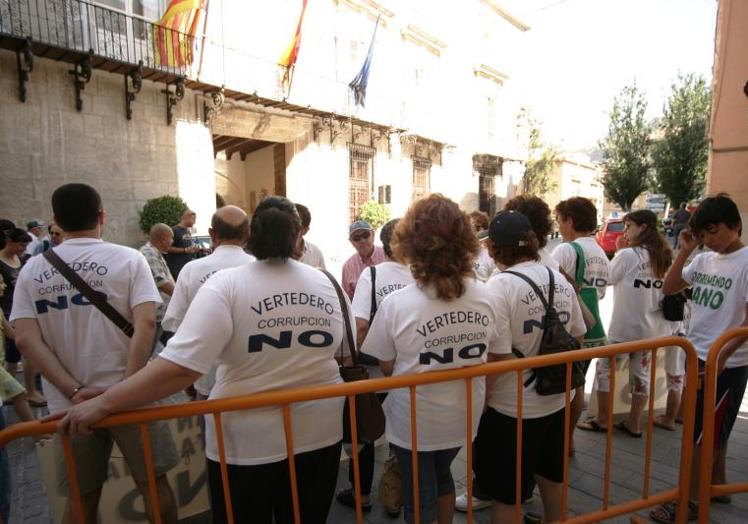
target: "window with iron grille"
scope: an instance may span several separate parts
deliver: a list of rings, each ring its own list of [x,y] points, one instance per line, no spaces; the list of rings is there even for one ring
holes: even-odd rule
[[[421,198],[430,192],[430,178],[431,160],[427,158],[417,157],[413,157],[413,185],[412,200],[414,201]]]
[[[373,147],[358,144],[348,143],[350,159],[349,184],[349,223],[355,221],[363,204],[372,199],[373,191],[373,162],[375,151]]]

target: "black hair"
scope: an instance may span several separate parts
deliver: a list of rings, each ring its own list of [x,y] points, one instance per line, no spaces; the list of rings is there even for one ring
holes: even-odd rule
[[[32,238],[26,231],[20,228],[15,227],[1,235],[0,243],[0,250],[6,247],[7,242],[31,242]]]
[[[742,220],[737,206],[727,193],[718,193],[717,195],[705,198],[698,206],[689,221],[689,228],[696,233],[700,232],[712,226],[718,226],[721,222],[731,229],[738,229],[741,236],[742,234]]]
[[[292,202],[284,197],[272,196],[264,199],[257,207],[251,221],[250,228],[251,233],[248,245],[249,250],[257,259],[262,260],[269,258],[279,257],[284,259],[291,258],[295,248],[298,234],[301,229],[301,223],[296,208]]]
[[[214,214],[211,221],[211,226],[217,238],[223,240],[232,240],[245,241],[249,235],[249,220],[245,217],[240,224],[229,224],[215,214]]]
[[[392,250],[390,244],[393,234],[395,227],[400,219],[396,218],[391,220],[385,224],[382,228],[380,232],[380,239],[383,245],[384,252],[388,258],[394,258]]]
[[[302,204],[296,203],[295,206],[301,222],[303,228],[309,227],[311,222],[311,214],[308,208]]]
[[[547,244],[548,237],[553,227],[553,223],[551,219],[551,212],[547,203],[537,196],[524,194],[513,198],[506,202],[504,206],[504,210],[512,210],[520,213],[526,216],[529,221],[538,241],[540,249]]]
[[[7,219],[0,219],[0,233],[4,233],[12,230],[16,228],[15,224],[11,221]]]
[[[95,228],[98,223],[99,212],[103,209],[100,196],[94,188],[88,185],[79,183],[64,184],[56,189],[52,195],[52,206],[56,223],[66,232],[86,231]]]

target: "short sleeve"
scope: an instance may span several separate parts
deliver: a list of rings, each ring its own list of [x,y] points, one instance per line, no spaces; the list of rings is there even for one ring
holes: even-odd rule
[[[370,327],[367,335],[362,345],[361,352],[377,358],[381,361],[391,361],[396,359],[396,351],[393,336],[393,330],[391,317],[394,313],[393,308],[395,303],[392,300],[383,302],[374,319]]]
[[[367,266],[361,274],[355,288],[352,304],[353,316],[364,320],[369,321],[371,317],[371,300],[372,296],[371,281],[371,268]]]
[[[29,265],[21,269],[14,291],[13,301],[10,318],[7,321],[12,323],[15,320],[21,318],[38,318],[29,291],[29,287],[27,283],[29,269]]]
[[[626,248],[619,251],[618,252],[610,263],[609,270],[608,285],[614,285],[618,283],[630,272],[636,268],[639,262],[639,258],[633,248]]]
[[[231,307],[225,290],[218,286],[211,286],[211,281],[202,286],[195,297],[175,335],[168,342],[166,347],[158,356],[184,367],[204,374],[211,370],[214,364],[221,354],[233,335],[233,323]]]
[[[189,286],[186,281],[190,280],[186,274],[187,265],[176,282],[174,291],[170,299],[168,306],[161,323],[164,330],[176,332],[185,316],[187,310],[189,306]]]
[[[576,271],[576,252],[572,246],[568,243],[562,243],[556,247],[552,253],[552,257],[558,262],[560,268],[564,270],[568,275],[574,276]]]
[[[130,306],[134,307],[140,304],[148,302],[153,302],[159,305],[162,301],[153,279],[149,266],[144,256],[139,255],[134,257],[130,290]]]
[[[499,355],[512,354],[512,336],[510,319],[512,315],[510,300],[510,293],[501,282],[502,278],[495,278],[490,282],[492,296],[494,297],[494,312],[495,318],[493,339],[489,348],[489,353]]]
[[[700,254],[695,257],[683,270],[681,275],[682,279],[688,283],[689,285],[693,283],[693,278],[694,274],[700,267],[702,259],[704,255]]]

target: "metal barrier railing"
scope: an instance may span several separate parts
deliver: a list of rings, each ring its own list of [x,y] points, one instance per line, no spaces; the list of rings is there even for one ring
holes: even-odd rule
[[[719,355],[728,342],[737,338],[748,337],[748,327],[730,329],[724,333],[713,342],[710,348],[704,368],[704,378],[703,389],[704,403],[701,446],[701,453],[699,459],[699,524],[705,524],[709,521],[710,501],[711,497],[727,495],[740,492],[748,492],[748,482],[744,482],[724,484],[712,484],[712,466],[714,459],[715,425],[715,414],[717,383],[718,361]]]
[[[591,523],[641,510],[677,498],[678,522],[685,522],[690,474],[689,461],[692,453],[697,377],[697,356],[692,344],[684,338],[671,336],[542,356],[496,362],[459,369],[375,379],[365,381],[263,393],[238,397],[143,409],[110,416],[94,427],[104,428],[128,424],[139,424],[141,433],[151,501],[155,522],[161,522],[151,448],[145,423],[152,421],[206,414],[214,417],[217,443],[228,523],[234,523],[229,486],[221,413],[269,406],[281,406],[283,414],[295,523],[301,522],[294,461],[293,432],[291,426],[290,405],[297,402],[336,397],[348,397],[350,412],[357,522],[363,522],[358,464],[358,446],[354,395],[407,387],[410,393],[411,431],[413,471],[418,471],[416,412],[416,388],[423,385],[464,379],[467,390],[466,423],[467,481],[468,501],[472,501],[472,380],[477,377],[512,372],[517,373],[517,463],[515,472],[517,483],[515,521],[521,523],[521,482],[523,383],[523,371],[531,368],[562,364],[566,365],[566,382],[563,491],[562,496],[563,521],[576,524]],[[685,415],[682,438],[679,479],[676,487],[656,493],[649,493],[649,478],[652,444],[654,393],[650,393],[642,498],[610,505],[612,423],[608,426],[605,457],[604,491],[601,509],[568,519],[568,495],[570,391],[572,362],[594,358],[611,358],[611,391],[614,390],[615,370],[614,359],[620,354],[642,351],[652,351],[652,384],[654,380],[658,347],[679,346],[686,354],[686,385],[683,398]],[[55,432],[57,421],[15,424],[0,433],[0,447],[17,438]],[[69,438],[62,436],[74,510],[79,522],[85,522]],[[415,521],[420,522],[418,494],[418,474],[413,474],[413,486]],[[473,522],[472,502],[468,503],[467,521]],[[609,395],[609,413],[613,412],[613,395]]]

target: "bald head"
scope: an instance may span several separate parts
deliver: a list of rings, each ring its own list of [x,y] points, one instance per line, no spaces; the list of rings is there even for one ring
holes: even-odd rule
[[[149,239],[151,244],[162,252],[166,252],[173,241],[173,231],[171,227],[163,223],[157,223],[152,226],[149,233]]]
[[[211,233],[214,245],[226,244],[243,245],[248,238],[249,226],[248,217],[245,211],[238,207],[232,205],[228,205],[218,209],[213,215],[211,223]]]

